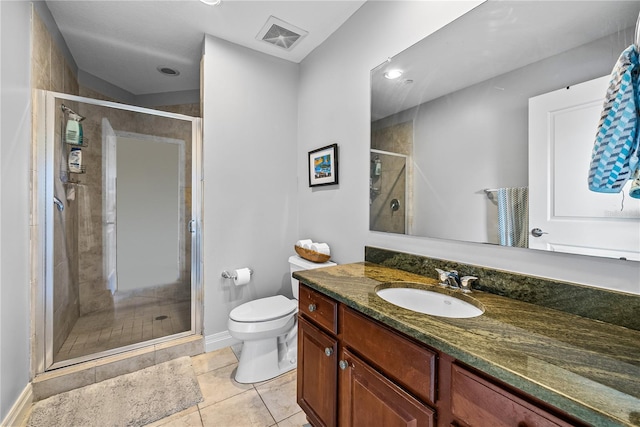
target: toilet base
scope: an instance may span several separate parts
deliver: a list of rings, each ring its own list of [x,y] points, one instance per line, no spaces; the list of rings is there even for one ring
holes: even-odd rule
[[[254,383],[268,380],[294,369],[297,367],[297,338],[286,340],[287,335],[275,338],[269,338],[258,340],[250,340],[244,341],[235,377],[236,382],[241,383]]]

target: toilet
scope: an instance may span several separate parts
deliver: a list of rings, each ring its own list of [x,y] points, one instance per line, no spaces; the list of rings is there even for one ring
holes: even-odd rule
[[[268,380],[297,367],[297,321],[296,316],[298,309],[299,281],[291,277],[292,289],[294,300],[281,295],[258,299],[243,304],[233,309],[229,314],[228,329],[231,336],[244,342],[235,376],[235,380],[240,383],[253,383]],[[290,272],[332,266],[337,264],[329,261],[324,263],[315,263],[294,255],[289,258]]]

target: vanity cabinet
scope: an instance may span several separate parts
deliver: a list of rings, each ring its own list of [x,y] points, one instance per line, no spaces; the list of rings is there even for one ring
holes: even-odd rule
[[[299,298],[298,360],[297,400],[312,426],[355,426],[370,425],[421,426],[430,427],[435,426],[435,410],[427,404],[435,401],[435,377],[436,353],[419,346],[394,332],[325,296],[301,284]]]
[[[297,400],[313,427],[330,426],[350,427],[365,426],[473,427],[545,427],[586,425],[561,415],[553,409],[485,375],[463,365],[450,356],[430,348],[300,283],[299,307]]]

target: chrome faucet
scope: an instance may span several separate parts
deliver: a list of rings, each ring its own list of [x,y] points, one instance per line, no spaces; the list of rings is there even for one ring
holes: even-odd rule
[[[63,203],[58,197],[54,196],[53,199],[53,201],[59,212],[63,212],[64,210],[64,205]]]
[[[437,268],[435,269],[438,273],[440,282],[440,286],[450,288],[455,290],[460,289],[465,293],[471,293],[471,283],[475,280],[477,280],[477,277],[471,276],[464,276],[460,278],[458,273],[456,270],[446,271]]]

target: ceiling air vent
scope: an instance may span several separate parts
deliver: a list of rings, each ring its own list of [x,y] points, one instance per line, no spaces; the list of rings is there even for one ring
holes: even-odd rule
[[[308,33],[308,32],[285,22],[273,16],[271,16],[256,37],[257,39],[274,45],[286,50],[292,50]]]

